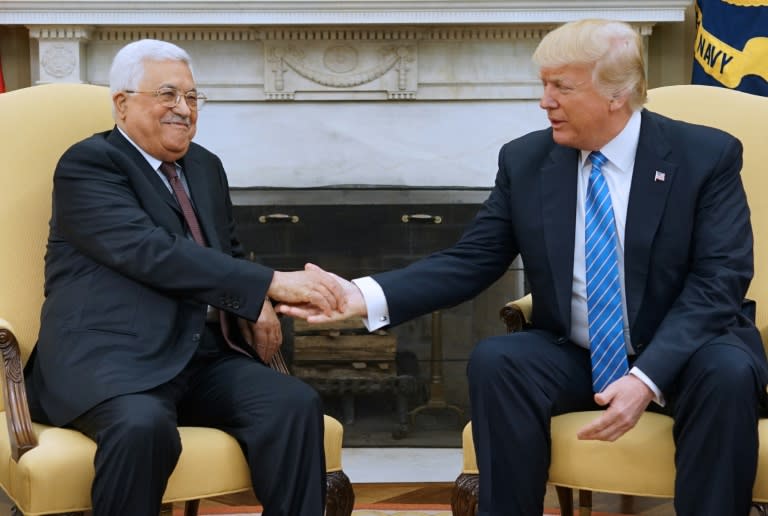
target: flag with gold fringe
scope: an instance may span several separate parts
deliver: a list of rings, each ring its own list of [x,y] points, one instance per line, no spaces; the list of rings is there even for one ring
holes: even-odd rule
[[[697,31],[695,40],[692,83],[727,87],[759,95],[768,96],[768,0],[696,0],[696,27]]]

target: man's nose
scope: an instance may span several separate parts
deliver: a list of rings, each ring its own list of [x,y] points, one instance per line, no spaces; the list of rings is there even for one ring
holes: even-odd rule
[[[542,109],[552,109],[557,107],[557,103],[552,96],[549,91],[547,87],[545,87],[541,95],[539,104]]]
[[[180,115],[187,116],[192,112],[192,109],[190,108],[184,95],[181,95],[177,104],[174,106],[173,111]]]

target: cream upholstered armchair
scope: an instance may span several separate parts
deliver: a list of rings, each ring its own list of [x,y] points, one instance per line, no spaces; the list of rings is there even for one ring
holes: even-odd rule
[[[7,431],[0,428],[0,486],[26,516],[84,511],[89,510],[95,443],[77,431],[33,423],[30,419],[23,382],[22,365],[29,355],[37,338],[43,293],[43,263],[51,205],[52,175],[56,162],[65,149],[80,139],[112,127],[109,90],[105,87],[71,84],[56,84],[32,87],[0,95],[0,260],[0,349],[2,353],[4,381],[2,385]],[[243,454],[234,437],[216,429],[196,427],[180,427],[183,452],[165,491],[164,503],[185,501],[185,515],[197,515],[199,499],[250,490],[250,473]],[[325,447],[328,493],[327,516],[349,516],[354,500],[351,484],[341,467],[342,425],[326,415],[325,422]]]
[[[591,492],[600,492],[669,498],[674,496],[674,445],[672,435],[672,418],[654,413],[645,413],[634,428],[615,442],[581,441],[576,438],[576,431],[595,418],[599,412],[576,412],[553,417],[551,423],[552,447],[548,482],[556,487],[562,515],[573,515],[573,489],[579,489],[580,515],[591,515]],[[757,322],[764,344],[768,344],[768,196],[768,176],[765,172],[768,164],[768,98],[717,87],[682,85],[649,90],[648,109],[673,118],[720,128],[738,137],[744,145],[744,160],[742,176],[750,205],[754,236],[755,275],[747,296],[757,301]],[[472,439],[470,422],[463,432],[463,469],[455,484],[452,499],[454,515],[465,516],[477,514],[478,472]],[[760,446],[757,477],[753,489],[753,499],[761,514],[768,514],[764,505],[768,500],[768,447]],[[511,332],[521,329],[531,314],[531,297],[527,296],[503,306],[501,314]],[[760,420],[759,425],[760,443],[768,443],[768,420]]]

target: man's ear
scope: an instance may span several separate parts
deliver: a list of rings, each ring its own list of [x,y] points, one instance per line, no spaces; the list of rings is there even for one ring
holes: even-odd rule
[[[125,113],[127,106],[127,99],[128,97],[126,93],[120,91],[115,93],[112,98],[115,112],[117,118],[121,120],[125,118]]]
[[[627,106],[628,102],[628,95],[615,95],[610,99],[609,106],[609,111],[618,111],[623,109]]]

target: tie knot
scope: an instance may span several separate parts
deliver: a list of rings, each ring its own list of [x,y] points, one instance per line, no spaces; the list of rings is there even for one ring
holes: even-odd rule
[[[602,166],[608,161],[606,157],[599,151],[594,151],[589,154],[589,158],[592,164],[593,170],[600,171]]]
[[[162,162],[160,166],[161,172],[170,180],[177,177],[177,172],[175,164],[170,162]]]

